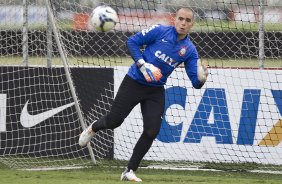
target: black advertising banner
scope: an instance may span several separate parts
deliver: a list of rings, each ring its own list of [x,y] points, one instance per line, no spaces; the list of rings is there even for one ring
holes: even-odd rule
[[[234,32],[192,32],[189,35],[190,39],[194,42],[201,57],[208,58],[249,58],[251,57],[256,58],[258,54],[259,36],[259,32],[251,32],[243,31],[245,32],[236,31]],[[62,31],[61,33],[64,38],[63,44],[67,50],[71,55],[88,56],[128,56],[126,43],[129,36],[133,34],[132,32],[109,32],[105,33],[101,32],[77,31]],[[0,34],[4,39],[0,39],[0,46],[1,44],[0,53],[7,55],[13,55],[15,50],[19,53],[22,53],[22,40],[18,35],[22,34],[21,30],[17,32],[14,30],[7,30],[1,31],[0,29]],[[282,47],[282,42],[276,40],[281,40],[282,32],[274,31],[272,32],[265,32],[265,44],[264,50],[265,52],[265,57],[274,58],[281,57],[281,49],[276,49]],[[29,55],[44,56],[46,55],[47,46],[46,39],[46,32],[38,31],[33,31],[29,38],[29,48],[41,48],[39,49],[29,49]],[[60,55],[56,47],[54,47],[54,54]],[[96,40],[101,40],[103,37],[103,42],[108,44],[102,44]],[[76,39],[74,44],[74,38],[81,38],[86,38],[84,39]],[[85,40],[89,40],[88,44],[85,44]]]
[[[57,155],[71,157],[80,156],[79,152],[88,150],[82,150],[78,143],[78,136],[82,130],[74,104],[69,85],[66,78],[64,68],[60,67],[55,68],[35,67],[6,66],[0,68],[0,156],[7,154],[11,155],[24,154],[31,156]],[[76,93],[80,103],[83,115],[88,123],[93,119],[98,118],[109,110],[113,97],[113,69],[105,68],[71,68],[70,70]],[[113,158],[113,150],[108,149],[113,147],[113,136],[109,136],[106,142],[108,151],[103,157]],[[103,96],[108,96],[106,104],[101,107],[101,102],[103,102]],[[108,134],[114,133],[107,131]]]

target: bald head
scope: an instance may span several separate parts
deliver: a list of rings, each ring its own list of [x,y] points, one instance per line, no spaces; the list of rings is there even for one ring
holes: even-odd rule
[[[179,8],[176,12],[176,18],[178,16],[179,12],[185,11],[188,12],[192,13],[192,19],[194,22],[194,13],[192,9],[188,7],[181,7],[183,8]]]
[[[192,10],[192,9],[184,7],[185,8],[181,8],[176,11],[175,26],[176,30],[178,34],[178,40],[182,39],[186,37],[190,30],[193,26],[194,22],[194,14]]]

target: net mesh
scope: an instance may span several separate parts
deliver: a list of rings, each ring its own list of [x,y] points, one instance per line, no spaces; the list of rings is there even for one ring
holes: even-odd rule
[[[163,0],[119,1],[68,1],[51,1],[51,7],[60,38],[60,43],[66,56],[85,125],[88,125],[108,112],[118,88],[129,67],[133,62],[128,53],[126,45],[127,38],[136,32],[158,23],[172,26],[176,10],[183,6],[191,7],[195,14],[196,22],[189,36],[196,46],[202,60],[208,64],[210,73],[207,82],[201,90],[193,89],[183,67],[177,68],[170,77],[165,87],[166,95],[165,114],[160,133],[142,162],[141,166],[160,168],[190,167],[224,169],[253,169],[264,168],[281,170],[281,137],[282,94],[281,90],[282,70],[281,53],[282,43],[281,24],[282,10],[280,1],[231,0],[203,1],[184,0],[170,1]],[[80,147],[77,142],[82,129],[58,48],[48,18],[45,1],[34,1],[28,2],[5,0],[0,3],[0,10],[3,15],[0,21],[1,30],[0,38],[1,68],[0,95],[0,162],[13,168],[68,167],[89,166],[93,164],[90,158],[88,149]],[[136,106],[118,129],[98,132],[91,144],[97,164],[108,166],[124,166],[131,155],[134,146],[143,131],[142,120],[139,106]],[[93,8],[102,4],[108,4],[117,11],[120,20],[112,31],[105,33],[96,31],[88,21]],[[262,40],[261,35],[258,30],[263,30],[264,35]],[[259,57],[262,52],[261,47],[264,51],[263,57]],[[25,18],[25,7],[28,13]]]

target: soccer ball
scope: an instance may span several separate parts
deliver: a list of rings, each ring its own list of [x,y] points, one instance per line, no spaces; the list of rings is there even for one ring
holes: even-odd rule
[[[99,6],[94,9],[91,15],[91,17],[90,21],[96,30],[100,31],[105,32],[109,31],[114,28],[114,27],[118,21],[118,16],[115,10],[112,8],[108,6],[104,5],[100,6]]]

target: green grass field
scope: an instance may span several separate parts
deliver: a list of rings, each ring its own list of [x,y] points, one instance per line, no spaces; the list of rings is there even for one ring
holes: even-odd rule
[[[69,60],[70,65],[75,66],[85,66],[83,67],[92,66],[130,66],[134,61],[129,57],[98,57],[100,58],[94,57],[70,57]],[[236,59],[233,58],[229,59],[204,59],[204,63],[205,61],[211,67],[247,67],[258,68],[259,64],[258,59]],[[23,57],[0,57],[0,65],[16,65],[18,66],[23,65]],[[282,68],[282,59],[266,59],[264,63],[264,68]],[[47,59],[42,57],[30,57],[28,58],[30,66],[34,65],[47,66]],[[52,65],[55,66],[59,65],[63,65],[59,57],[55,57],[57,58],[52,58]]]
[[[196,21],[192,29],[193,32],[231,32],[229,31],[236,32],[257,32],[259,29],[259,23],[257,22],[232,21],[220,20],[196,20]],[[274,31],[274,32],[282,30],[282,23],[269,23],[265,22],[264,25],[265,31],[269,32]],[[58,23],[58,27],[62,30],[73,30],[73,22],[69,20],[66,20],[57,22]],[[0,24],[0,29],[5,30],[10,30],[8,29],[20,30],[22,29],[22,25]],[[44,24],[34,24],[34,23],[29,25],[29,29],[32,30],[42,30],[42,31],[46,30],[46,25]],[[115,31],[120,31],[117,27]]]
[[[216,172],[206,171],[180,171],[164,170],[142,169],[138,169],[137,176],[143,179],[143,183],[164,184],[181,184],[179,183],[192,184],[229,184],[280,184],[282,179],[282,175],[268,174],[237,172],[226,172],[220,171]],[[122,169],[97,167],[97,168],[82,169],[76,170],[41,171],[29,171],[15,170],[4,168],[0,169],[0,183],[3,184],[51,184],[101,184],[124,183],[123,181],[119,181]]]

